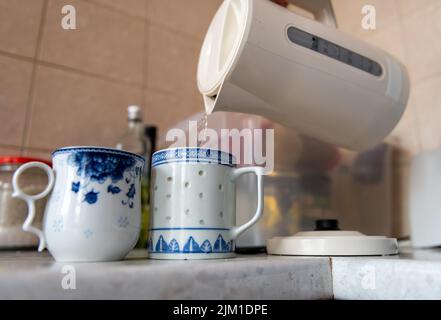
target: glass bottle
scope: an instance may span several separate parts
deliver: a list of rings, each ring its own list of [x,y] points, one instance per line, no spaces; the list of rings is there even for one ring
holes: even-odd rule
[[[149,176],[150,166],[151,144],[149,140],[145,137],[142,113],[140,107],[135,105],[128,106],[128,127],[126,131],[118,141],[116,148],[119,149],[142,155],[145,159],[145,166],[143,174],[143,178],[141,184],[141,206],[142,210],[141,215],[141,229],[139,239],[136,248],[146,248],[147,245],[149,221]]]

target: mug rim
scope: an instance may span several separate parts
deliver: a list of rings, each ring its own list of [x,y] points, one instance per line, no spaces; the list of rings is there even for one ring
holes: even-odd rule
[[[134,157],[140,160],[144,163],[145,163],[145,158],[142,156],[138,154],[131,152],[114,148],[107,147],[91,146],[71,146],[67,147],[62,147],[57,149],[52,152],[52,157],[56,156],[57,154],[66,153],[74,151],[104,152],[123,155]]]
[[[153,153],[152,158],[152,167],[158,166],[163,164],[180,162],[187,163],[194,163],[192,162],[200,163],[215,164],[224,165],[232,167],[236,167],[236,159],[233,154],[218,149],[199,147],[176,147],[174,148],[167,148],[159,150]],[[186,152],[191,150],[196,150],[199,154],[195,157],[191,157],[187,156],[183,157],[178,154],[181,152]],[[205,152],[210,154],[212,152],[217,154],[217,157],[215,158],[209,156],[199,155],[200,151]],[[165,159],[154,159],[158,158],[160,154],[165,154]],[[225,159],[229,159],[226,162]]]

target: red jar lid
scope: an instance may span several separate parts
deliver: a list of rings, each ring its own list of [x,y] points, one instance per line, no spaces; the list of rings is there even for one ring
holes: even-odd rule
[[[0,156],[0,165],[12,165],[25,164],[25,163],[37,161],[38,162],[42,162],[50,166],[52,166],[52,162],[47,160],[36,158],[29,157],[11,156]]]

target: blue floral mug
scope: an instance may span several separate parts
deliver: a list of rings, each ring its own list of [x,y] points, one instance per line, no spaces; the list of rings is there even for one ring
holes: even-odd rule
[[[140,184],[145,161],[143,157],[132,153],[114,149],[95,147],[68,147],[59,149],[53,152],[53,169],[43,163],[37,162],[32,162],[19,167],[16,171],[13,178],[14,196],[25,200],[28,205],[28,216],[23,225],[23,230],[34,233],[40,238],[39,252],[46,247],[57,261],[111,261],[123,259],[135,245],[139,236],[141,219]],[[23,192],[19,185],[19,178],[23,172],[32,167],[36,167],[46,171],[48,178],[48,185],[42,193],[35,195],[30,195]],[[53,189],[44,212],[43,231],[32,226],[35,213],[35,201],[46,196]]]

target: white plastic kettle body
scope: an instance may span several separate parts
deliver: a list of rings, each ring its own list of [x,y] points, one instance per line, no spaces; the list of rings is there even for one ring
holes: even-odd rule
[[[385,138],[399,121],[406,107],[409,93],[409,83],[406,67],[388,53],[349,36],[333,28],[295,14],[266,0],[225,0],[212,22],[203,44],[198,67],[198,87],[204,99],[206,112],[229,111],[260,115],[297,130],[302,133],[342,147],[359,150],[373,146]]]

